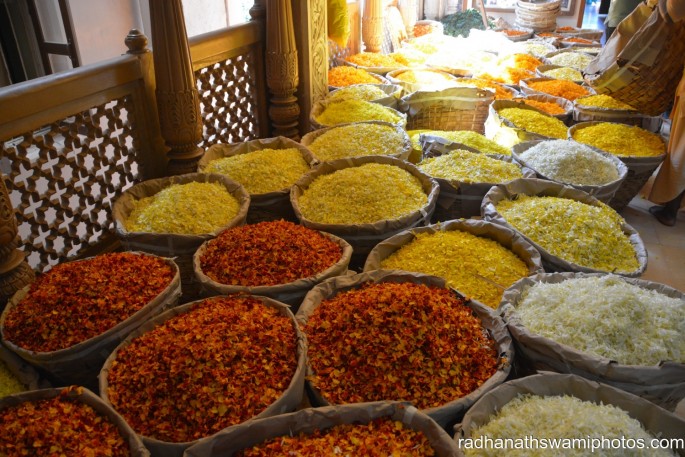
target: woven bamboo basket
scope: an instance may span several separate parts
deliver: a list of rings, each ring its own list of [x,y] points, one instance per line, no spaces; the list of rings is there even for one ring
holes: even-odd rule
[[[400,110],[407,114],[407,130],[427,129],[432,130],[471,130],[480,133],[484,133],[484,125],[488,115],[488,107],[495,97],[493,91],[469,87],[453,87],[447,89],[431,92],[417,92],[404,97],[400,101]]]
[[[587,69],[586,80],[598,93],[609,94],[613,97],[631,105],[644,114],[656,116],[666,111],[673,101],[677,85],[682,76],[685,50],[685,20],[674,23],[663,20],[657,8],[653,12],[646,4],[642,3],[621,23],[607,44]]]
[[[516,4],[515,11],[516,16],[515,25],[516,27],[533,29],[536,32],[553,31],[556,27],[556,20],[561,8],[561,0],[556,0],[541,2],[532,2],[519,0]]]

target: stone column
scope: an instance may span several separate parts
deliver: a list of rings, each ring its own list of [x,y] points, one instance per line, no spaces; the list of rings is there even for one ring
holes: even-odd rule
[[[300,136],[299,127],[300,108],[295,93],[298,88],[299,79],[298,72],[298,55],[294,33],[292,7],[289,0],[266,0],[266,75],[267,85],[271,94],[270,103],[268,112],[271,123],[273,136],[283,136],[299,141]]]
[[[362,37],[365,47],[364,51],[369,52],[381,52],[381,48],[383,35],[383,0],[365,0],[362,21]]]
[[[192,67],[181,0],[149,0],[150,8],[154,65],[156,84],[156,95],[162,136],[169,149],[167,156],[169,160],[167,167],[168,176],[196,171],[198,162],[205,151],[197,146],[202,139],[202,124],[200,114],[199,96]]]
[[[19,244],[17,221],[14,212],[4,180],[4,177],[0,175],[0,311],[4,308],[8,300],[16,292],[32,282],[35,277],[35,273],[25,260],[25,254],[17,248]]]

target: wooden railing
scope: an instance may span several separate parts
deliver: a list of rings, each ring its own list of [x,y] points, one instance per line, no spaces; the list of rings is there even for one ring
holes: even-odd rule
[[[207,147],[215,143],[230,143],[266,137],[269,130],[264,63],[263,24],[257,20],[241,25],[220,30],[191,38],[189,42],[192,64],[200,97],[201,116],[203,123],[203,138],[201,146]],[[231,43],[230,49],[225,45]]]
[[[2,154],[0,166],[9,195],[9,204],[15,211],[21,247],[26,254],[29,265],[39,271],[66,259],[81,255],[91,247],[109,242],[113,227],[109,205],[126,189],[138,181],[160,175],[164,169],[164,156],[155,109],[150,52],[145,49],[145,38],[132,35],[128,41],[131,47],[130,53],[114,59],[0,89],[0,146]]]

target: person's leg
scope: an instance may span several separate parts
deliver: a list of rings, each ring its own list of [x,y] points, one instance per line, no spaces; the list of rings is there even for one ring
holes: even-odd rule
[[[675,198],[662,206],[652,206],[649,210],[652,215],[661,223],[668,226],[674,226],[677,219],[677,214],[681,206],[682,201],[685,194],[685,190]]]

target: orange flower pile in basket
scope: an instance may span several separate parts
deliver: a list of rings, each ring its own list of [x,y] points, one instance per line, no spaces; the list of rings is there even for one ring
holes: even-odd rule
[[[171,266],[159,257],[124,252],[105,254],[88,259],[60,264],[40,276],[31,284],[28,294],[15,306],[7,312],[4,327],[5,339],[24,349],[40,352],[48,352],[67,348],[103,333],[134,314],[165,290],[175,276]]]
[[[567,99],[572,101],[579,97],[590,94],[589,91],[580,85],[568,80],[545,80],[541,81],[532,81],[527,83],[531,89],[551,95]]]
[[[313,375],[308,379],[327,401],[337,404],[387,400],[407,400],[422,409],[440,406],[464,396],[475,390],[497,371],[498,358],[494,343],[485,331],[481,322],[464,302],[448,289],[410,283],[388,283],[368,283],[357,289],[346,291],[320,303],[304,327],[309,343],[308,353]]]
[[[328,86],[343,87],[355,84],[371,83],[376,84],[381,83],[380,79],[374,76],[366,70],[345,65],[342,65],[331,68],[328,72]]]
[[[408,60],[400,54],[395,53],[389,54],[384,54],[372,52],[363,52],[351,55],[346,58],[347,61],[360,66],[369,67],[398,67],[408,65]]]
[[[493,89],[495,93],[494,99],[512,99],[513,95],[512,91],[507,89],[499,83],[491,79],[483,78],[460,78],[455,83],[456,85],[477,87],[483,89]]]
[[[130,455],[129,446],[114,423],[85,403],[77,399],[71,398],[69,393],[81,389],[74,386],[65,389],[57,396],[50,399],[27,401],[0,410],[0,455],[8,457],[21,456],[47,457],[58,456],[96,456],[125,457]]]
[[[523,30],[509,29],[505,29],[500,31],[509,37],[516,37],[520,36],[525,35],[530,32],[528,32]]]
[[[295,456],[367,455],[382,456],[431,456],[436,455],[426,436],[421,432],[410,429],[401,422],[385,418],[379,418],[371,421],[367,424],[340,424],[325,430],[316,430],[309,434],[301,433],[295,436],[285,436],[275,438],[236,453],[238,457],[259,457],[288,455]]]
[[[570,37],[568,38],[564,38],[563,41],[567,42],[583,44],[592,44],[597,43],[593,41],[588,39],[577,37]]]
[[[558,115],[563,114],[566,112],[563,107],[555,103],[551,102],[544,102],[525,98],[520,101],[526,104],[537,108],[551,115]]]
[[[138,434],[167,442],[188,442],[210,435],[224,428],[247,420],[257,415],[280,397],[289,385],[297,367],[296,334],[292,320],[253,297],[232,296],[211,298],[194,304],[190,311],[178,315],[140,336],[118,351],[108,375],[109,386],[107,392],[111,404]]]
[[[311,277],[328,269],[341,259],[342,251],[340,245],[316,231],[284,220],[280,220],[236,227],[223,231],[213,240],[209,241],[200,261],[203,273],[218,283],[231,285],[254,286],[269,286],[289,283],[304,278]]]

